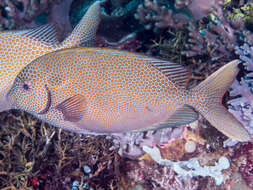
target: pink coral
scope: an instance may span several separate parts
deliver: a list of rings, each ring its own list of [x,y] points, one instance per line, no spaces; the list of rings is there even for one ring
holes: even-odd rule
[[[166,166],[161,166],[155,163],[146,160],[142,160],[137,162],[132,162],[130,161],[124,162],[124,166],[126,175],[130,185],[130,181],[133,184],[141,184],[144,189],[148,189],[167,190],[167,189],[174,190],[196,190],[199,186],[198,182],[194,179],[188,176],[184,179],[179,178],[172,169]],[[131,186],[130,189],[134,189]]]
[[[210,20],[206,28],[199,28],[195,23],[191,23],[188,27],[189,33],[190,38],[186,44],[186,49],[183,53],[188,57],[192,57],[198,55],[208,55],[214,60],[226,61],[230,60],[234,56],[233,52],[235,47],[237,44],[237,36],[238,32],[231,26],[229,21],[224,17],[223,8],[220,6],[216,6],[213,12],[213,20]]]
[[[252,72],[247,73],[245,77],[241,78],[240,82],[236,80],[233,84],[231,89],[230,92],[230,96],[235,97],[235,98],[229,101],[229,110],[237,119],[241,121],[248,130],[251,135],[253,136],[253,98],[252,87],[253,81],[251,77],[253,76],[253,63],[252,59],[253,55],[253,47],[252,47],[245,43],[244,45],[240,47],[236,47],[236,52],[240,57],[240,59],[244,61],[244,64],[247,70]]]
[[[187,21],[186,16],[177,14],[174,14],[173,11],[165,6],[161,6],[161,4],[156,1],[145,0],[144,4],[139,6],[135,15],[135,18],[139,20],[142,24],[143,23],[146,29],[150,29],[165,28],[169,27],[182,28],[182,25],[186,23]]]
[[[234,153],[232,157],[234,159],[241,160],[240,157],[244,157],[243,161],[240,163],[239,170],[242,175],[242,176],[246,181],[249,187],[252,188],[253,188],[253,144],[251,143],[245,143],[235,149]]]
[[[0,1],[0,6],[1,10],[0,15],[0,27],[3,29],[19,29],[36,27],[37,25],[35,21],[36,17],[44,13],[45,13],[49,22],[53,23],[57,25],[59,31],[64,35],[68,34],[72,29],[69,19],[68,13],[69,13],[72,0],[32,0],[34,1],[28,0],[20,0],[16,1],[8,0]]]
[[[184,13],[185,12],[180,10],[184,8],[190,12],[194,20],[198,20],[208,15],[214,7],[218,4],[222,4],[222,1],[218,0],[202,1],[204,0],[175,0],[173,7],[167,6],[165,2],[164,5],[160,2],[156,0],[150,1],[152,0],[145,0],[142,6],[140,4],[134,17],[139,20],[142,24],[143,23],[146,29],[155,29],[171,27],[176,28],[182,28],[182,26],[188,22],[190,18]],[[176,11],[173,10],[175,7]]]
[[[210,13],[212,8],[213,8],[218,4],[223,4],[223,1],[219,0],[211,0],[207,1],[199,0],[175,0],[175,6],[177,9],[184,8],[188,8],[194,18],[195,19],[197,20],[202,18],[206,16]]]

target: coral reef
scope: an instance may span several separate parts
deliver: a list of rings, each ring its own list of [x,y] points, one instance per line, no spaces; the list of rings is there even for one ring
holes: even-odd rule
[[[112,142],[102,136],[98,137],[90,136],[83,136],[71,133],[50,127],[38,121],[29,115],[13,111],[9,113],[2,113],[0,119],[0,135],[1,139],[0,144],[0,189],[48,189],[52,190],[57,189],[71,189],[73,181],[79,181],[80,187],[87,183],[94,189],[102,188],[107,189],[117,186],[117,177],[115,172],[118,160],[117,150],[111,150]],[[91,171],[87,176],[87,166]]]
[[[194,20],[198,20],[206,16],[210,13],[212,8],[216,6],[216,4],[222,4],[221,1],[212,0],[207,3],[203,1],[195,0],[190,0],[184,1],[180,0],[172,1],[159,1],[155,0],[153,1],[149,0],[145,0],[143,4],[139,5],[136,13],[134,17],[144,24],[144,25],[147,30],[152,29],[155,31],[157,31],[162,28],[166,28],[170,27],[179,29],[189,21],[192,16]],[[187,11],[189,12],[187,15]]]
[[[193,190],[198,188],[198,184],[197,180],[193,179],[192,180],[189,176],[184,179],[180,179],[175,173],[173,170],[167,167],[158,165],[157,163],[152,162],[145,160],[142,160],[138,161],[134,161],[136,162],[129,161],[125,161],[125,165],[126,166],[122,167],[122,172],[125,173],[126,177],[125,176],[126,189],[133,189],[138,185],[142,187],[142,189],[151,189],[164,190],[168,189],[175,190],[185,189],[186,190],[190,189]]]
[[[224,178],[222,174],[222,170],[227,169],[230,167],[230,163],[228,159],[225,157],[221,157],[215,165],[216,166],[207,166],[201,167],[197,159],[193,158],[187,161],[184,161],[174,162],[167,159],[163,159],[159,150],[157,147],[151,148],[145,146],[144,145],[143,150],[149,155],[159,164],[167,166],[172,166],[172,167],[175,171],[175,172],[181,176],[186,177],[188,174],[190,177],[197,176],[202,176],[204,177],[209,176],[215,178],[216,184],[219,185],[223,182]]]
[[[154,0],[155,1],[145,0],[143,5],[139,5],[137,11],[136,15],[135,13],[135,18],[139,20],[140,22],[144,24],[146,30],[152,29],[155,31],[159,29],[160,28],[166,28],[170,27],[181,28],[183,24],[187,23],[187,18],[181,18],[174,15],[172,10],[165,6],[166,5],[161,6],[161,5],[158,1]]]
[[[190,137],[182,137],[186,128],[188,125],[187,126],[183,126],[172,129],[173,128],[167,128],[153,131],[139,132],[132,132],[121,134],[113,135],[112,138],[115,145],[114,149],[115,148],[119,148],[119,154],[124,157],[134,158],[138,158],[140,156],[144,153],[142,149],[143,146],[150,146],[154,145],[163,146],[163,145],[168,143],[168,141],[174,141],[174,140],[179,138],[181,139],[179,143],[183,146],[184,146],[187,140],[191,140],[194,139],[195,141],[199,141],[199,139]],[[178,151],[175,148],[174,151]],[[173,146],[170,147],[173,149]],[[178,156],[181,154],[177,155]]]
[[[239,143],[227,138],[212,127],[200,116],[198,122],[176,128],[170,128],[153,131],[129,133],[110,136],[98,136],[74,134],[56,129],[38,121],[26,113],[15,111],[0,113],[0,189],[7,189],[142,189],[150,190],[155,189],[197,189],[201,190],[230,189],[253,189],[253,148],[252,143]],[[101,22],[96,43],[97,46],[114,48],[144,53],[148,55],[162,56],[168,60],[184,64],[188,66],[193,73],[188,88],[195,86],[201,81],[220,67],[235,58],[240,58],[243,63],[240,74],[225,97],[230,112],[242,122],[253,136],[252,80],[253,64],[252,1],[248,0],[230,1],[224,1],[213,0],[209,1],[191,0],[184,1],[180,0],[171,1],[167,0],[158,1],[154,0],[105,0],[102,4],[103,8]],[[29,28],[48,22],[55,22],[62,33],[61,38],[69,32],[72,24],[76,24],[93,0],[59,0],[55,1],[49,0],[38,1],[24,0],[5,0],[0,2],[0,30]],[[185,171],[184,166],[190,165],[193,159],[195,169],[211,168],[217,169],[221,157],[225,162],[229,161],[230,167],[224,170],[211,171],[213,177],[188,176],[182,177],[184,173],[194,174],[193,170]],[[180,167],[163,166],[156,163],[146,154],[142,150],[143,146],[155,147],[161,153],[160,158]]]
[[[237,119],[241,121],[248,130],[253,137],[253,102],[253,96],[252,87],[253,81],[251,77],[253,76],[253,47],[245,43],[243,46],[239,47],[236,48],[236,53],[239,55],[241,60],[244,61],[245,68],[247,69],[248,73],[243,77],[242,77],[240,83],[239,81],[235,81],[232,86],[230,92],[230,96],[237,97],[227,102],[231,105],[229,107],[229,111],[234,114]]]
[[[162,33],[159,41],[155,44],[160,50],[161,55],[168,58],[173,61],[184,63],[192,70],[192,80],[189,84],[189,87],[195,87],[200,81],[204,80],[207,76],[215,71],[223,65],[233,59],[237,58],[236,51],[236,47],[245,42],[252,45],[253,37],[252,33],[250,29],[251,24],[248,20],[252,20],[252,2],[247,2],[243,3],[234,1],[232,2],[223,4],[222,1],[212,6],[212,11],[207,14],[201,19],[190,20],[180,28],[172,25],[168,25],[169,33]],[[238,10],[240,10],[240,14],[238,14]]]
[[[36,27],[39,25],[47,23],[52,23],[56,25],[59,33],[61,34],[59,37],[60,40],[72,31],[72,26],[70,22],[69,16],[72,0],[45,0],[41,1],[37,0],[32,1],[30,0],[19,0],[17,1],[5,0],[0,2],[0,30],[11,29],[24,29]]]
[[[245,144],[240,144],[235,147],[232,155],[231,156],[232,159],[235,160],[240,160],[237,167],[239,168],[239,172],[241,173],[242,177],[247,183],[250,189],[251,188],[252,190],[253,186],[253,144],[251,143],[243,143]]]

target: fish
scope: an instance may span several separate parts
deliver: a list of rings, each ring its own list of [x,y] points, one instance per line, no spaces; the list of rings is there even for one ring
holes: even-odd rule
[[[47,53],[62,49],[73,47],[86,46],[93,46],[96,33],[98,26],[100,22],[100,3],[97,1],[90,6],[86,13],[68,37],[60,43],[57,38],[57,34],[56,27],[52,24],[48,24],[32,29],[25,30],[19,31],[15,31],[1,32],[0,35],[0,112],[2,111],[9,110],[11,107],[9,103],[5,98],[8,91],[11,87],[13,83],[15,78],[22,69],[29,63],[33,60]]]
[[[179,64],[135,53],[113,49],[90,47],[80,47],[56,51],[37,58],[25,67],[17,76],[12,87],[6,97],[11,102],[13,108],[23,110],[52,125],[78,133],[111,134],[139,131],[154,130],[167,127],[175,127],[187,124],[198,119],[199,114],[203,115],[214,127],[230,138],[240,141],[249,141],[251,137],[244,127],[222,104],[222,97],[234,81],[239,70],[238,66],[239,61],[235,60],[228,63],[215,72],[193,89],[186,88],[190,75],[187,69]]]

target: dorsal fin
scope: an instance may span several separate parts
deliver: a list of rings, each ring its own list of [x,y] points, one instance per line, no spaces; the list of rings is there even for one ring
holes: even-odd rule
[[[36,28],[27,30],[22,33],[21,35],[30,38],[46,43],[48,43],[54,45],[58,44],[59,42],[57,38],[57,32],[55,26],[52,24],[47,24]]]
[[[190,73],[187,68],[182,65],[164,60],[162,60],[155,58],[149,57],[145,55],[136,53],[134,53],[122,50],[110,49],[105,48],[101,49],[97,48],[92,50],[105,53],[109,53],[111,55],[123,55],[131,57],[137,59],[139,59],[147,61],[154,67],[163,73],[170,80],[171,80],[177,85],[181,87],[185,88],[190,78]]]
[[[179,64],[157,59],[150,58],[151,64],[160,71],[164,74],[177,85],[181,87],[186,87],[190,78],[190,73],[184,66]]]
[[[96,1],[91,5],[81,20],[76,27],[75,27],[70,36],[65,39],[62,43],[63,46],[65,47],[80,46],[80,45],[85,46],[93,46],[96,34],[97,29],[100,22],[100,1]]]

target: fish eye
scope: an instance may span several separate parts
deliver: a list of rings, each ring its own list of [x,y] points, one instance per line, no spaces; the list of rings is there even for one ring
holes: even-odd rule
[[[31,88],[31,83],[27,81],[25,81],[22,86],[22,88],[26,91],[30,90]]]

